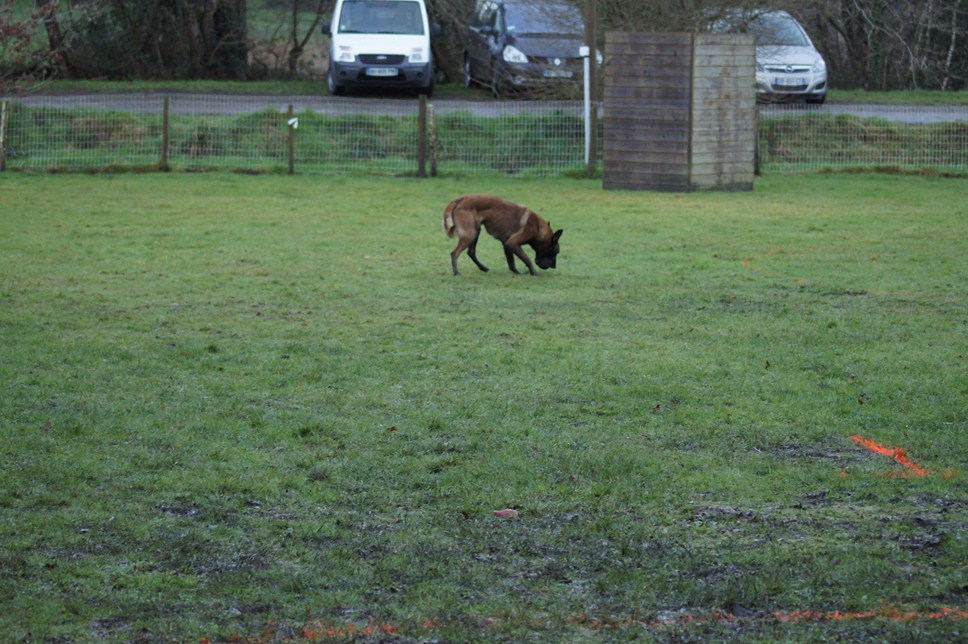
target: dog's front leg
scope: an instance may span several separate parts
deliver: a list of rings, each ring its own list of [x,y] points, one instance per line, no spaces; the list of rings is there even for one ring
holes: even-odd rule
[[[505,245],[504,250],[509,269],[516,274],[520,274],[515,264],[514,259],[514,254],[509,246]]]
[[[527,267],[531,275],[537,275],[535,268],[527,254],[520,245],[507,244],[505,247],[505,251],[509,265],[509,266],[514,273],[518,273],[518,271],[514,265],[514,256],[516,256],[522,260]]]

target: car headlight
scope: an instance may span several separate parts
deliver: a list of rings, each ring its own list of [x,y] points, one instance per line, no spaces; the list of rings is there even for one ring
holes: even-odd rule
[[[511,45],[507,45],[503,51],[503,58],[506,62],[523,64],[528,62],[527,56],[517,48]]]
[[[336,61],[344,63],[351,63],[355,62],[356,58],[354,53],[351,47],[345,46],[339,46],[339,51],[337,54]]]
[[[818,74],[826,72],[826,65],[824,60],[822,57],[818,57],[814,63],[812,69],[813,73]]]
[[[419,64],[427,62],[427,58],[425,52],[422,48],[414,48],[409,55],[408,62],[414,64]]]

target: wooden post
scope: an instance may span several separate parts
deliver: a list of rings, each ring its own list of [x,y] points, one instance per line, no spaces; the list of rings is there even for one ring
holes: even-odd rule
[[[4,100],[0,103],[0,172],[6,171],[7,147],[7,109],[8,101]]]
[[[754,113],[754,176],[758,177],[761,176],[760,140],[760,116],[759,111],[757,108]]]
[[[438,159],[437,157],[438,145],[436,130],[434,111],[433,104],[428,105],[428,140],[430,156],[431,170],[431,177],[437,177],[438,173],[437,163]]]
[[[289,104],[287,112],[287,125],[288,129],[287,134],[288,171],[289,175],[295,175],[295,132],[297,121],[295,121],[293,104]]]
[[[419,97],[418,130],[418,164],[417,175],[421,178],[426,178],[426,158],[427,146],[426,142],[427,136],[427,96],[422,94]]]
[[[169,159],[170,139],[170,97],[165,96],[163,100],[163,112],[162,135],[159,169],[165,172],[170,171]]]

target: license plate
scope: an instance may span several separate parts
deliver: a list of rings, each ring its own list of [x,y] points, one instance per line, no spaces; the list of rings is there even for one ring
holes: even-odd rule
[[[546,78],[571,78],[573,75],[573,71],[563,70],[545,70],[542,75]]]
[[[394,68],[372,67],[366,69],[366,76],[387,77],[398,76],[398,70]]]
[[[777,77],[774,81],[774,86],[793,87],[799,87],[807,85],[803,79],[786,77]]]

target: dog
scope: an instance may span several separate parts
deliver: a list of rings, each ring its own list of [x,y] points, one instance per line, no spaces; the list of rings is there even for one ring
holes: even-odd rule
[[[502,242],[509,269],[515,274],[519,274],[514,261],[515,255],[522,260],[532,275],[537,275],[534,265],[521,246],[527,244],[536,252],[535,263],[542,269],[555,269],[562,230],[553,231],[549,223],[530,209],[495,196],[479,194],[468,194],[448,203],[443,216],[443,225],[446,236],[459,238],[457,245],[451,254],[453,275],[459,275],[457,265],[458,257],[466,249],[469,256],[479,269],[485,272],[490,270],[477,259],[476,248],[482,226],[492,236]]]

